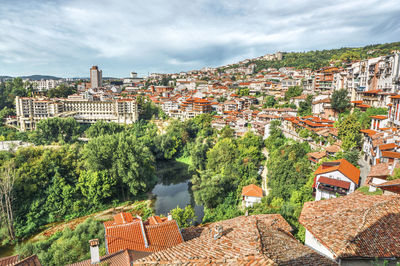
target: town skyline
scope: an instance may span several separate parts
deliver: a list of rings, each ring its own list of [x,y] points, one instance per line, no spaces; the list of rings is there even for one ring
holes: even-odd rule
[[[348,3],[341,1],[330,4],[323,4],[313,1],[286,4],[275,1],[268,4],[256,1],[250,5],[237,1],[221,1],[214,3],[207,1],[195,1],[188,6],[177,0],[167,4],[155,1],[146,4],[140,3],[133,4],[122,1],[97,1],[95,6],[88,1],[41,1],[32,0],[3,3],[0,9],[0,33],[0,75],[17,76],[39,74],[66,77],[87,77],[87,66],[100,65],[108,77],[127,77],[130,71],[137,71],[140,77],[152,73],[173,73],[208,67],[216,67],[278,51],[293,52],[349,47],[359,47],[371,44],[398,41],[399,31],[399,22],[397,16],[399,9],[393,0],[383,3],[376,1],[355,1]]]

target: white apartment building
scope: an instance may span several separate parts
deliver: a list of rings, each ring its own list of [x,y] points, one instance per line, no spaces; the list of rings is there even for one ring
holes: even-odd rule
[[[45,80],[43,79],[39,81],[35,81],[31,82],[34,84],[35,89],[39,91],[39,92],[46,91],[47,91],[54,88],[58,85],[58,81],[56,80]]]
[[[392,93],[398,94],[400,91],[400,53],[397,52],[390,55],[367,59],[352,64],[347,70],[348,74],[347,79],[347,86],[351,92],[350,94],[353,102],[354,101],[364,100],[364,103],[375,107],[386,107],[390,100],[389,97]],[[374,99],[379,96],[380,100]]]
[[[21,131],[32,130],[36,128],[36,123],[43,119],[55,117],[72,117],[80,123],[94,123],[101,120],[108,122],[113,122],[127,124],[131,124],[138,120],[138,109],[136,100],[132,99],[123,99],[100,101],[96,101],[85,99],[82,97],[73,96],[66,99],[52,99],[42,98],[16,97],[16,113],[17,125]]]

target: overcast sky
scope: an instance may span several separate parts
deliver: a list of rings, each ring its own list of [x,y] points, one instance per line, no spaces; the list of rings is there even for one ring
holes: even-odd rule
[[[98,65],[103,71],[103,76],[126,77],[130,71],[137,71],[141,76],[156,72],[170,73],[201,68],[205,66],[218,66],[278,51],[300,51],[346,47],[400,41],[400,6],[398,0],[289,1],[215,0],[78,0],[0,0],[0,75],[19,75],[46,74],[64,77],[76,77],[89,76],[89,68],[93,65]]]

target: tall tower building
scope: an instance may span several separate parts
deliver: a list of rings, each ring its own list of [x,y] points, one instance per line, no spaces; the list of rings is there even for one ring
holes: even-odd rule
[[[98,66],[92,66],[92,68],[90,70],[90,76],[91,84],[91,88],[95,88],[102,87],[102,71],[98,69]]]

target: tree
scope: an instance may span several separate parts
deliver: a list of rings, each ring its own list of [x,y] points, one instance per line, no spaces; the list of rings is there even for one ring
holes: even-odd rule
[[[147,191],[156,182],[154,156],[148,147],[141,140],[134,136],[122,132],[117,134],[101,136],[90,140],[85,146],[83,152],[83,157],[85,161],[85,166],[87,170],[98,171],[106,170],[116,181],[121,193],[122,199],[126,200],[131,195],[136,196],[141,192]]]
[[[293,87],[289,87],[287,91],[285,93],[285,99],[286,101],[293,97],[296,97],[301,95],[303,91],[303,89],[299,86],[291,86]]]
[[[15,240],[14,218],[13,205],[13,197],[15,178],[15,164],[11,161],[6,164],[3,168],[1,173],[0,182],[0,212],[1,222],[5,221],[10,239]]]
[[[89,138],[93,138],[108,134],[108,135],[112,135],[113,134],[118,133],[124,130],[124,126],[113,122],[108,123],[103,121],[97,121],[97,122],[90,126],[85,132],[85,133]]]
[[[264,105],[265,108],[269,108],[274,107],[274,106],[276,103],[275,97],[273,96],[267,96],[267,98]]]
[[[179,228],[183,228],[190,227],[193,223],[196,218],[194,209],[193,209],[190,204],[183,209],[179,208],[179,206],[178,205],[175,209],[171,210],[171,214],[173,218],[178,224]]]
[[[342,90],[337,90],[332,93],[331,101],[331,105],[333,109],[339,112],[343,112],[344,111],[348,108],[350,107],[350,102],[347,95],[347,90],[345,89],[340,89]]]
[[[98,206],[104,203],[104,199],[109,199],[115,194],[116,184],[116,180],[105,170],[97,172],[92,171],[82,171],[79,177],[78,186],[83,196],[85,196],[87,200],[90,205]]]
[[[305,101],[303,101],[299,103],[299,107],[298,112],[299,116],[303,116],[312,115],[312,101],[313,97],[312,95],[308,95]]]
[[[31,140],[36,144],[50,144],[57,141],[60,142],[64,142],[69,143],[75,141],[79,135],[79,125],[73,117],[65,118],[61,118],[55,117],[57,118],[51,118],[42,120],[37,123],[36,129],[31,136]]]
[[[68,96],[73,94],[76,93],[76,89],[73,87],[66,86],[65,84],[61,84],[55,88],[53,88],[47,91],[47,96],[50,98],[67,98]]]
[[[348,151],[354,148],[358,148],[360,145],[362,136],[360,132],[361,128],[361,125],[355,116],[356,115],[350,114],[352,115],[349,115],[339,123],[338,128],[338,136],[342,141],[342,147],[344,151]]]

